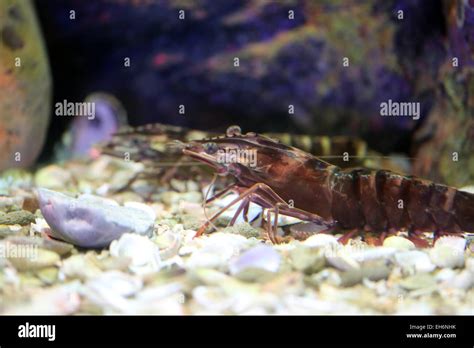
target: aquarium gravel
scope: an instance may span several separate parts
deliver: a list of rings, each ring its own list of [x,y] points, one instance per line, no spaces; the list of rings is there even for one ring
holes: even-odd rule
[[[0,200],[0,313],[5,314],[418,314],[474,314],[474,243],[469,235],[440,237],[432,247],[418,248],[402,233],[386,238],[381,246],[369,245],[356,236],[345,245],[338,242],[339,235],[316,234],[303,241],[293,239],[281,244],[271,244],[261,226],[242,223],[227,228],[224,221],[219,222],[215,231],[194,239],[197,229],[206,219],[201,204],[203,196],[198,182],[174,180],[174,189],[156,187],[156,183],[143,180],[120,192],[115,188],[124,186],[136,165],[105,156],[93,160],[68,162],[46,166],[33,173],[16,169],[5,172],[0,180],[10,182]],[[72,203],[65,208],[52,205],[50,213],[62,221],[61,231],[48,224],[40,209],[45,202],[38,201],[38,184],[51,195],[67,194]],[[77,209],[74,198],[82,195],[87,197],[87,209],[76,215],[68,215],[71,209]],[[111,238],[103,245],[88,245],[92,234],[98,238]],[[122,212],[119,225],[113,225],[113,210]],[[63,234],[71,231],[76,234],[73,240]],[[213,203],[208,207],[211,211],[218,206]],[[45,176],[45,172],[63,173]],[[145,225],[150,218],[151,224],[149,230]]]

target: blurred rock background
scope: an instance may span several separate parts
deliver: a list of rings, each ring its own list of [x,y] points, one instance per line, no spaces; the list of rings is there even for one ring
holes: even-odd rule
[[[24,166],[29,166],[33,164],[41,150],[43,145],[50,118],[51,90],[51,80],[49,66],[40,28],[37,22],[33,5],[30,1],[22,0],[2,0],[0,4],[0,171],[9,167]]]
[[[77,0],[35,0],[44,33],[52,67],[54,86],[54,101],[82,101],[90,94],[99,91],[110,93],[123,103],[132,125],[159,122],[216,131],[223,130],[230,124],[240,124],[245,131],[288,132],[333,135],[355,135],[364,138],[373,149],[386,153],[401,152],[416,157],[413,168],[416,174],[458,186],[474,181],[473,132],[472,74],[474,1],[436,0],[337,1],[333,0],[224,0],[104,0],[89,2]],[[380,117],[380,103],[388,100],[421,102],[421,116],[418,121],[407,117]],[[46,158],[71,119],[53,116],[44,153]],[[179,105],[185,105],[185,115],[179,114]],[[288,105],[294,105],[294,116],[288,113]],[[349,67],[342,66],[344,57],[349,58]],[[459,160],[453,163],[452,152],[457,152]],[[452,57],[458,57],[458,66],[453,67]],[[124,66],[125,58],[130,58],[130,67]],[[239,67],[234,66],[235,58],[239,58]]]

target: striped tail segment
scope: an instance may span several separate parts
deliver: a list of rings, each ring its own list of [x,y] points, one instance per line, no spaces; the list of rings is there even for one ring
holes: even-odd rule
[[[406,176],[383,170],[374,171],[366,169],[342,170],[335,174],[333,181],[334,189],[332,205],[334,219],[338,221],[343,228],[363,228],[379,232],[405,229],[411,231],[433,231],[437,233],[449,233],[474,232],[474,194],[457,190],[455,188],[435,183],[415,177]]]

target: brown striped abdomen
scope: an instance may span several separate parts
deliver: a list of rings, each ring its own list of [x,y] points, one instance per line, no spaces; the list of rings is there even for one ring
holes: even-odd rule
[[[411,229],[423,231],[439,231],[455,233],[462,231],[470,232],[474,231],[474,195],[466,192],[459,191],[453,188],[417,178],[400,175],[389,171],[372,171],[365,169],[358,169],[344,170],[336,169],[331,178],[332,196],[331,209],[333,217],[342,228],[348,229],[365,227],[374,231],[385,231],[389,229]]]

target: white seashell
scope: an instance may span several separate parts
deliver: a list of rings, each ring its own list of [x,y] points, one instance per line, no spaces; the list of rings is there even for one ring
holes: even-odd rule
[[[139,279],[130,275],[117,271],[110,271],[104,273],[97,277],[88,281],[80,290],[81,295],[104,310],[107,313],[117,313],[115,312],[124,313],[130,312],[133,304],[127,297],[129,297],[135,294],[142,289],[143,285],[142,281]]]
[[[316,234],[312,236],[311,236],[304,241],[303,244],[310,247],[327,247],[338,246],[339,244],[336,237],[326,234]]]
[[[129,258],[131,262],[129,268],[133,273],[142,274],[157,272],[162,266],[159,247],[146,237],[135,234],[123,234],[118,241],[113,241],[110,246],[110,252],[112,256],[119,257],[125,257]]]
[[[145,288],[137,294],[131,303],[128,314],[136,315],[137,314],[154,314],[158,313],[161,315],[180,315],[185,314],[183,306],[185,302],[185,297],[182,291],[183,286],[179,283],[169,283],[167,284],[162,284]]]
[[[160,256],[162,260],[169,259],[177,255],[182,243],[182,237],[180,232],[176,233],[174,228],[173,230],[168,229],[168,230],[163,232],[159,235],[156,236],[152,241],[159,247],[160,251]]]
[[[205,268],[222,268],[227,266],[231,258],[239,254],[241,250],[248,247],[252,242],[241,235],[217,232],[212,234],[208,237],[197,240],[192,240],[197,243],[196,248],[189,258],[186,263],[186,267],[191,268],[196,268],[200,267]],[[179,254],[183,254],[182,247]]]
[[[50,231],[50,228],[45,219],[41,218],[36,218],[34,223],[31,224],[30,229],[30,236],[34,235],[36,233],[42,234],[43,232]]]
[[[397,264],[401,267],[403,271],[410,274],[415,273],[429,272],[433,271],[436,267],[431,261],[429,257],[426,253],[416,250],[409,251],[401,252],[395,254],[395,260]]]
[[[248,250],[241,255],[230,264],[230,272],[234,275],[244,271],[249,268],[256,269],[261,269],[270,272],[277,272],[279,268],[281,260],[280,254],[272,247],[265,245],[259,245],[249,250]]]
[[[461,252],[464,252],[465,246],[466,248],[466,239],[462,237],[454,236],[444,236],[439,238],[436,242],[434,248],[439,247],[444,245],[452,248]]]

